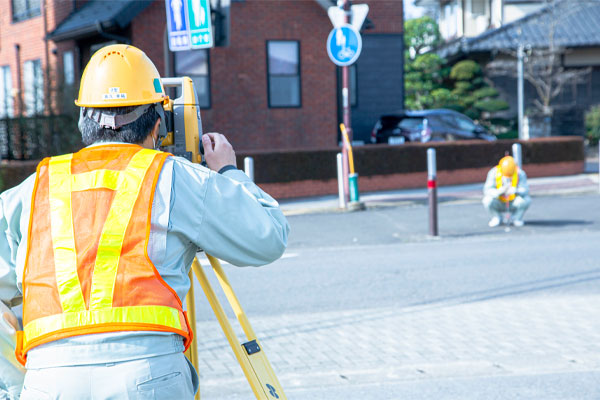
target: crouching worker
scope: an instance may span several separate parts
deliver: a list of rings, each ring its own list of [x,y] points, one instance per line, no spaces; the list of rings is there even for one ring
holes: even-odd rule
[[[236,167],[235,151],[224,136],[213,132],[202,136],[208,168],[154,149],[166,134],[163,105],[167,99],[157,68],[141,50],[124,44],[104,47],[92,56],[82,76],[77,104],[80,108],[79,130],[87,147],[78,152],[44,159],[30,178],[0,195],[0,301],[10,306],[23,302],[23,330],[17,334],[16,357],[27,367],[21,399],[192,399],[198,387],[197,373],[182,352],[190,345],[194,327],[190,326],[182,304],[190,286],[188,275],[195,253],[200,249],[235,266],[266,264],[279,258],[287,246],[288,224],[277,203]]]
[[[491,169],[488,173],[486,181],[483,188],[484,193],[483,204],[492,217],[488,224],[491,228],[499,225],[503,222],[508,225],[512,223],[514,226],[519,227],[524,225],[523,216],[530,204],[531,200],[528,187],[526,173],[516,165],[512,156],[505,156],[500,160],[499,164]],[[509,215],[505,218],[502,217],[504,213]]]

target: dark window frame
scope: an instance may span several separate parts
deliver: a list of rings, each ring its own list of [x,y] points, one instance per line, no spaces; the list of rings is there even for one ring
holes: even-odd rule
[[[183,75],[178,73],[177,64],[177,58],[175,55],[173,58],[173,67],[174,75],[179,77],[180,76],[190,76],[190,78],[197,77],[202,77],[206,76],[208,86],[207,95],[208,99],[207,106],[200,107],[201,110],[208,110],[212,108],[212,93],[211,70],[211,63],[210,65],[211,54],[210,49],[206,48],[207,49],[197,49],[202,50],[206,52],[207,71],[207,75]],[[195,95],[198,95],[197,91]],[[193,51],[198,51],[196,50],[190,50]]]
[[[301,41],[297,39],[293,40],[285,39],[267,39],[265,43],[266,67],[267,77],[267,102],[268,108],[278,109],[295,108],[302,108],[303,101],[302,100],[302,85],[301,62]],[[270,71],[269,62],[269,42],[293,42],[297,43],[297,57],[298,61],[297,66],[297,75],[271,75]],[[271,105],[271,76],[298,76],[299,94],[298,105]]]
[[[25,9],[22,11],[17,13],[15,10],[15,1],[19,0],[11,0],[11,17],[13,23],[24,21],[41,15],[41,0],[21,0],[25,5]],[[32,5],[32,3],[37,3],[37,7]]]

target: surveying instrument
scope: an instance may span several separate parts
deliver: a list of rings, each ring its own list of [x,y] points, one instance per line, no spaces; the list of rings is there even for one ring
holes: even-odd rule
[[[192,270],[198,280],[217,319],[257,399],[286,399],[284,392],[231,286],[218,259],[206,254],[221,287],[246,336],[246,342],[240,343],[197,257],[193,261],[190,273],[190,289],[186,298],[187,311],[192,329],[196,329],[193,277]],[[184,157],[194,163],[202,163],[203,150],[201,145],[202,129],[200,110],[193,82],[190,77],[180,77],[176,78],[163,78],[162,82],[165,88],[177,88],[178,97],[169,100],[169,104],[164,107],[167,130],[167,135],[160,146],[175,155]],[[186,355],[198,372],[197,336],[195,335]],[[200,388],[195,398],[200,400]]]

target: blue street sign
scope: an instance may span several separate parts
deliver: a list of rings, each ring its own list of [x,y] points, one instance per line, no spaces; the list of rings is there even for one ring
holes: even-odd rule
[[[213,39],[211,23],[210,0],[187,0],[190,30],[191,45],[193,49],[207,48],[213,46]]]
[[[185,0],[165,0],[167,18],[169,47],[171,51],[178,51],[187,50],[191,49],[190,34],[188,27],[188,21]]]
[[[362,40],[358,31],[351,24],[346,24],[333,29],[330,33],[327,40],[327,52],[332,62],[339,66],[347,66],[352,64],[359,58],[362,48]]]

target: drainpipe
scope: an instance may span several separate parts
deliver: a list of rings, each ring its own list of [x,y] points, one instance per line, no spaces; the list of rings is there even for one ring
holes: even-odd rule
[[[20,44],[15,44],[16,65],[18,94],[18,115],[23,115],[24,111],[23,93],[22,88],[22,82],[21,59],[21,55],[20,50],[21,52]]]
[[[105,32],[100,21],[97,20],[95,23],[98,34],[103,37],[111,40],[115,40],[118,42],[125,44],[131,44],[131,40],[128,38],[124,36],[116,35],[111,33]]]
[[[53,104],[51,93],[51,87],[49,55],[48,33],[47,12],[47,0],[43,0],[41,5],[42,9],[43,19],[44,41],[45,63],[45,71],[44,94],[45,110],[49,111],[50,115],[54,114],[53,109]]]

